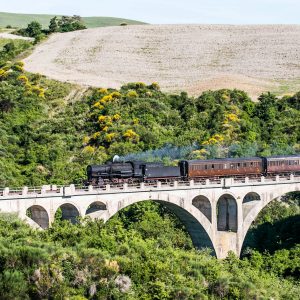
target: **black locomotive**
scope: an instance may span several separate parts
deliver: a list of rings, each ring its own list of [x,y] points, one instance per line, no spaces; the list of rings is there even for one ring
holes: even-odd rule
[[[300,174],[300,155],[294,155],[290,156],[280,156],[264,157],[242,158],[212,159],[208,160],[183,160],[179,162],[178,166],[174,167],[170,166],[165,166],[161,163],[149,163],[141,161],[112,162],[102,165],[91,165],[87,167],[87,174],[88,184],[120,183],[163,181],[188,180],[202,178],[237,176],[257,176],[262,175],[266,176],[282,174]]]
[[[104,165],[91,165],[87,167],[87,174],[88,182],[92,184],[97,184],[106,183],[113,182],[111,183],[132,182],[142,182],[155,181],[159,180],[164,181],[180,179],[181,178],[180,167],[165,166],[161,163],[148,163],[140,161],[129,161],[124,163],[116,162],[111,162]]]

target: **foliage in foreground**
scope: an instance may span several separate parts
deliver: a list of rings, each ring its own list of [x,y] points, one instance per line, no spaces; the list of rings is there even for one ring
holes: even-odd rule
[[[284,253],[278,251],[272,256],[253,251],[250,257],[240,260],[233,255],[222,261],[210,256],[209,252],[193,250],[190,239],[181,224],[161,207],[153,203],[148,202],[129,207],[104,226],[100,221],[83,220],[80,224],[72,225],[66,221],[55,223],[53,227],[45,231],[34,231],[11,215],[2,215],[0,219],[0,283],[0,294],[6,299],[25,299],[29,298],[40,299],[48,298],[55,299],[67,298],[72,299],[268,299],[297,299],[300,290],[295,271],[299,265],[300,247],[296,246]]]

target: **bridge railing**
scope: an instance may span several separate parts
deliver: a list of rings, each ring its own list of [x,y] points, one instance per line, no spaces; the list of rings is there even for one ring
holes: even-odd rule
[[[158,181],[154,182],[130,183],[119,183],[96,186],[92,186],[72,185],[68,186],[54,185],[46,185],[38,187],[8,188],[0,188],[0,197],[12,196],[29,197],[34,195],[38,196],[56,195],[66,196],[66,195],[90,193],[115,192],[129,190],[129,191],[133,190],[174,189],[179,188],[215,186],[215,187],[222,186],[227,186],[245,184],[258,184],[290,182],[296,180],[300,180],[300,175],[286,174],[280,174],[278,175],[263,177],[241,177],[243,176],[232,178],[213,178],[207,179],[201,178],[196,180],[167,182]]]

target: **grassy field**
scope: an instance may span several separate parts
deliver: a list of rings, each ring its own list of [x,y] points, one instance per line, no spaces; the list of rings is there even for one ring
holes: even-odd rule
[[[19,14],[0,12],[0,27],[5,27],[8,25],[15,27],[24,27],[30,22],[34,20],[40,22],[45,28],[48,27],[50,19],[55,15],[30,14]],[[124,19],[120,18],[106,17],[83,17],[84,21],[87,27],[90,28],[96,27],[113,26],[119,25],[124,22],[128,24],[145,24],[145,23],[133,20]]]

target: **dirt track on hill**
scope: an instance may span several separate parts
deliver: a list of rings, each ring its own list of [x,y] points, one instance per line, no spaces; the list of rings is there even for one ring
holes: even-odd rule
[[[25,37],[17,35],[12,34],[8,32],[0,32],[0,38],[9,39],[19,39],[31,41],[35,40],[33,38]]]
[[[36,48],[32,55],[25,59],[26,70],[43,74],[58,80],[93,86],[119,88],[123,83],[141,81],[147,83],[158,82],[164,91],[176,92],[184,90],[194,95],[199,95],[203,90],[225,88],[238,88],[246,91],[254,97],[267,90],[277,90],[282,81],[300,82],[300,25],[254,25],[250,26],[210,25],[139,25],[132,26],[97,28],[74,32],[53,35],[45,42]],[[293,92],[293,86],[290,90],[284,92]]]

